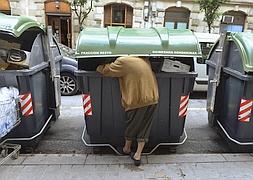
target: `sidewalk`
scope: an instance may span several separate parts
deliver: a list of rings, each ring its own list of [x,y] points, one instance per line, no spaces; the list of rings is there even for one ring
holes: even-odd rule
[[[106,155],[82,154],[35,154],[33,155],[22,155],[16,160],[10,160],[0,167],[0,179],[3,180],[55,180],[88,180],[90,179],[95,180],[100,179],[117,180],[162,179],[193,179],[191,180],[201,179],[205,180],[212,179],[241,179],[245,180],[249,179],[253,179],[252,166],[253,168],[253,154],[182,154],[160,155],[155,155],[143,156],[142,159],[143,164],[139,167],[135,167],[128,156]]]

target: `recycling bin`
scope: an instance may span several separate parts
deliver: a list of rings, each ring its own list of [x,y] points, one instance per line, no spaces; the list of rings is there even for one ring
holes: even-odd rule
[[[51,51],[47,34],[39,23],[27,17],[21,16],[0,15],[0,20],[0,87],[14,87],[18,89],[19,94],[21,122],[19,126],[12,130],[4,139],[5,141],[18,143],[22,145],[22,147],[29,147],[34,148],[38,143],[42,136],[48,128],[51,121],[57,119],[60,113],[60,94],[59,87],[55,87],[59,84],[58,75],[60,75],[60,63],[62,58],[60,54],[54,57],[50,55]]]
[[[252,117],[253,99],[253,73],[253,55],[252,57],[253,47],[252,43],[253,37],[253,33],[246,33],[244,32],[240,33],[227,33],[223,45],[223,53],[219,55],[218,42],[214,47],[210,54],[209,60],[207,60],[209,79],[207,98],[209,124],[220,127],[226,140],[229,142],[229,145],[232,150],[241,149],[252,149],[253,141],[253,133],[252,129],[253,121]],[[218,84],[215,95],[214,93],[213,84],[215,77],[216,69],[220,66],[221,70],[219,74],[220,83]],[[214,107],[212,112],[210,106],[212,99],[214,97]],[[217,61],[221,56],[221,62]]]
[[[149,58],[153,70],[157,78],[159,93],[159,101],[158,106],[153,117],[154,119],[149,141],[145,148],[152,151],[160,145],[178,145],[184,142],[180,138],[184,134],[184,130],[186,111],[189,99],[189,95],[192,90],[197,73],[194,72],[193,57],[201,57],[201,51],[195,36],[189,30],[169,30],[165,28],[135,29],[119,27],[108,27],[106,28],[86,28],[81,32],[77,41],[76,58],[78,61],[78,69],[75,73],[83,96],[85,115],[85,122],[86,128],[83,134],[83,141],[88,146],[109,146],[115,151],[124,144],[124,134],[126,114],[121,104],[121,96],[119,84],[117,78],[105,77],[96,72],[96,67],[101,64],[113,61],[118,57],[130,55],[135,56],[145,56]],[[91,104],[86,106],[87,101]],[[90,110],[86,109],[90,107]]]

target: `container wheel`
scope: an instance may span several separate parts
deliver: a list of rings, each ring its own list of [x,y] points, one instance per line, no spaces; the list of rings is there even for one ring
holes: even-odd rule
[[[18,151],[14,154],[13,154],[11,158],[14,159],[18,159],[19,155],[19,151]]]
[[[210,111],[208,111],[208,121],[209,127],[213,127],[212,128],[217,126],[217,123],[215,118],[214,113],[213,113]]]
[[[5,148],[4,147],[1,151],[1,155],[4,159],[5,156],[6,158],[8,154],[8,150]]]

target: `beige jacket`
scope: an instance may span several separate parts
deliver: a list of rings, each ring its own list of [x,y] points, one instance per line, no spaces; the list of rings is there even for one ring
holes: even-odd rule
[[[126,57],[120,57],[115,60],[117,61],[105,65],[101,65],[97,67],[97,71],[106,76],[115,77],[119,78],[120,87],[122,98],[122,104],[126,111],[133,109],[142,107],[158,103],[159,96],[158,91],[158,87],[156,78],[151,68],[149,60],[136,57],[128,56]]]

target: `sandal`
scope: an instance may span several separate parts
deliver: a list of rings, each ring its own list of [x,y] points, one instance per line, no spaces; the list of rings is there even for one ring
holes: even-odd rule
[[[134,157],[135,153],[133,152],[130,153],[130,157],[134,162],[135,167],[136,166],[140,166],[141,162],[141,158],[140,160],[136,160]]]

